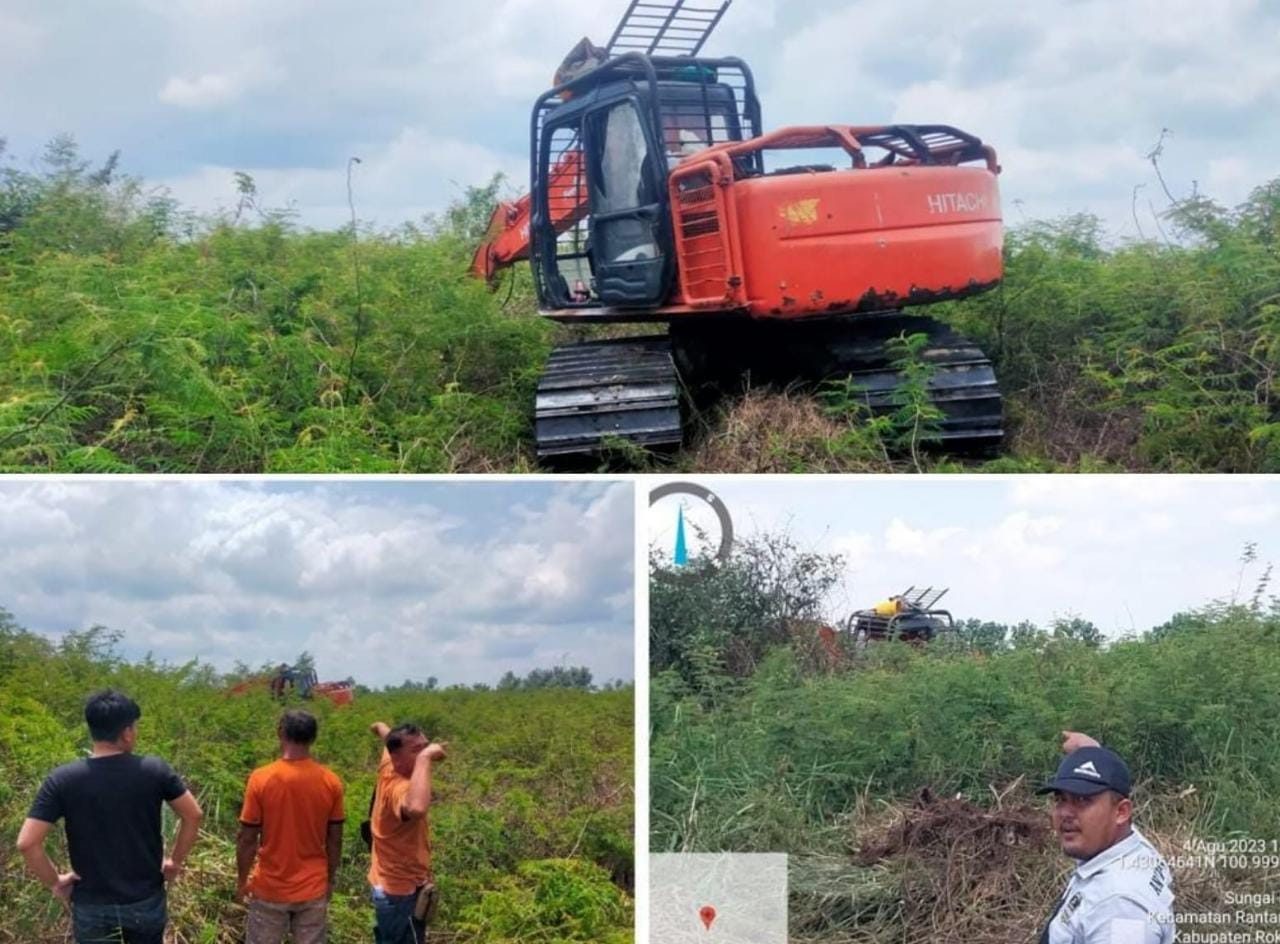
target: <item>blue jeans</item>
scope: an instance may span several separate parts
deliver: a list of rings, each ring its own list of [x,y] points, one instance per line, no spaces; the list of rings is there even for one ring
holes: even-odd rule
[[[377,944],[426,944],[426,924],[413,917],[414,906],[418,896],[417,892],[405,895],[393,895],[386,893],[379,885],[371,888],[371,895],[375,911],[375,928],[374,939]]]
[[[132,904],[93,904],[72,902],[72,912],[75,941],[79,944],[162,944],[167,915],[165,892],[161,891],[153,897]]]

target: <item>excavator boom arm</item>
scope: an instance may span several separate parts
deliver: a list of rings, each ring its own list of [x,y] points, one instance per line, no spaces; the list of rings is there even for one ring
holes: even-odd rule
[[[501,270],[529,257],[531,240],[532,194],[527,194],[513,202],[502,202],[494,209],[485,238],[473,256],[472,271],[475,276],[492,283]],[[548,176],[548,203],[552,226],[557,234],[568,231],[586,216],[588,205],[582,154],[580,148],[571,148],[565,152]]]

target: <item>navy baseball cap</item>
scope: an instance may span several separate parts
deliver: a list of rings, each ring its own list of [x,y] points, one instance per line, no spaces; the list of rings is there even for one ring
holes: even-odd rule
[[[1061,762],[1054,778],[1035,791],[1040,794],[1060,792],[1077,795],[1090,796],[1108,790],[1112,790],[1127,798],[1130,794],[1132,785],[1130,772],[1124,761],[1114,752],[1102,747],[1085,747],[1072,752]]]

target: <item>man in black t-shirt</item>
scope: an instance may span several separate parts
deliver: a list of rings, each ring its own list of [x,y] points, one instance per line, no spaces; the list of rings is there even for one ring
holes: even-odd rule
[[[203,814],[198,803],[174,771],[161,759],[133,754],[141,708],[121,692],[103,691],[90,695],[84,711],[93,744],[91,756],[56,768],[44,782],[19,833],[17,845],[31,871],[57,898],[70,903],[77,944],[161,944],[166,923],[165,882],[176,880],[195,841]],[[60,874],[43,847],[48,832],[59,819],[64,820],[71,871]],[[162,803],[168,803],[181,822],[170,855],[165,858],[161,828]]]

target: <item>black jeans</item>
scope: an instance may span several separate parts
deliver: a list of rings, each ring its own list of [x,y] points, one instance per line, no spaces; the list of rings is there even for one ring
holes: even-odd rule
[[[162,944],[167,917],[165,892],[161,891],[153,897],[130,904],[91,904],[71,903],[75,941],[79,944]]]

